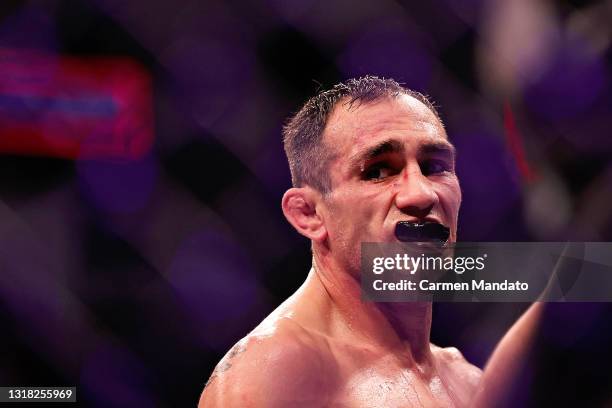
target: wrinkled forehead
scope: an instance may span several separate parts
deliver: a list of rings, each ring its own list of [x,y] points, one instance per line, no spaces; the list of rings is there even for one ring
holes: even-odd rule
[[[446,133],[442,125],[434,113],[423,103],[409,95],[403,94],[396,97],[386,97],[376,101],[350,105],[345,100],[337,103],[328,120],[323,135],[324,141],[328,148],[332,148],[342,155],[369,143],[379,135],[389,135],[393,134],[404,135],[418,134],[420,139],[446,139]]]

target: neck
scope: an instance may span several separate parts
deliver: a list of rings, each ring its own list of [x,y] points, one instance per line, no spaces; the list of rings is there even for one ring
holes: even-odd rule
[[[421,302],[389,303],[367,302],[362,300],[359,274],[340,267],[334,259],[326,254],[313,249],[313,266],[309,278],[313,285],[318,285],[321,293],[327,297],[330,310],[330,316],[337,322],[332,322],[330,329],[343,332],[343,336],[353,336],[377,347],[381,347],[395,352],[409,352],[412,358],[418,363],[427,361],[431,355],[429,339],[430,335],[432,307],[431,303]]]

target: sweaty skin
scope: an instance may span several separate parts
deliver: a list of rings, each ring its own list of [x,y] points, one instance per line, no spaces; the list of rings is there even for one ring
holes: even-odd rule
[[[381,324],[380,333],[372,332],[369,336],[359,330],[366,325],[350,321],[360,317],[347,315],[335,307],[334,302],[312,269],[307,279],[300,289],[269,316],[252,332],[237,344],[220,362],[208,383],[200,401],[200,407],[420,407],[467,406],[477,387],[481,371],[467,362],[456,348],[443,349],[430,344],[416,357],[407,343],[400,340],[398,336],[385,338],[382,334],[393,330],[391,324]],[[370,320],[367,325],[373,329],[376,323]],[[428,325],[430,317],[426,317],[423,325]],[[430,308],[426,305],[419,305],[426,310]]]
[[[467,362],[456,348],[439,348],[430,343],[431,303],[378,303],[362,301],[359,280],[360,242],[393,242],[397,222],[437,222],[450,228],[449,242],[455,242],[461,193],[454,167],[454,151],[439,120],[425,105],[410,96],[402,95],[352,107],[344,103],[337,104],[329,119],[322,139],[333,158],[330,164],[331,192],[323,194],[308,186],[288,190],[283,198],[283,211],[289,222],[312,242],[313,265],[304,284],[256,328],[229,351],[212,374],[200,399],[200,407],[441,407],[492,406],[499,384],[491,374],[489,383],[483,384],[481,370]],[[525,329],[513,332],[506,345],[501,344],[494,356],[493,369],[504,370],[506,380],[511,379],[514,369],[508,363],[524,350],[521,340],[537,319],[523,321]]]

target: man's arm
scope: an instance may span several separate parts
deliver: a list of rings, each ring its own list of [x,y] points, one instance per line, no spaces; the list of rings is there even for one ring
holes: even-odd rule
[[[331,373],[320,350],[310,342],[290,331],[286,331],[269,336],[261,336],[251,335],[237,343],[218,364],[202,393],[198,408],[233,407],[304,407],[324,404],[329,395]]]
[[[533,303],[509,330],[496,347],[485,368],[483,376],[477,392],[473,400],[473,407],[501,406],[514,396],[509,393],[527,359],[528,358],[548,304],[546,301],[549,297],[549,293],[558,281],[563,279],[565,273],[575,274],[574,266],[566,264],[568,257],[560,256],[556,264],[547,286],[541,294],[539,300]],[[564,255],[572,250],[572,246],[569,242],[564,249]]]
[[[472,402],[472,407],[504,406],[512,396],[508,394],[528,356],[546,304],[541,302],[535,302],[518,320],[501,340],[487,363],[480,384]]]

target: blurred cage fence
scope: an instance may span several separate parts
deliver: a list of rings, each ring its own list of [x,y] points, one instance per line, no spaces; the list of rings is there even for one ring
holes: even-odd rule
[[[612,81],[612,1],[442,0],[431,1],[267,0],[224,1],[14,0],[0,3],[0,348],[0,385],[76,385],[81,406],[194,406],[208,376],[223,353],[301,284],[310,266],[309,244],[289,227],[280,210],[280,197],[291,184],[280,136],[282,124],[311,95],[343,79],[368,74],[391,77],[431,97],[440,109],[448,134],[458,151],[457,169],[463,193],[458,239],[465,241],[612,241]],[[605,304],[557,304],[550,310],[516,393],[517,406],[600,406],[612,404],[609,306]],[[437,304],[431,339],[442,346],[456,345],[470,361],[483,366],[495,343],[526,305],[468,304]]]

